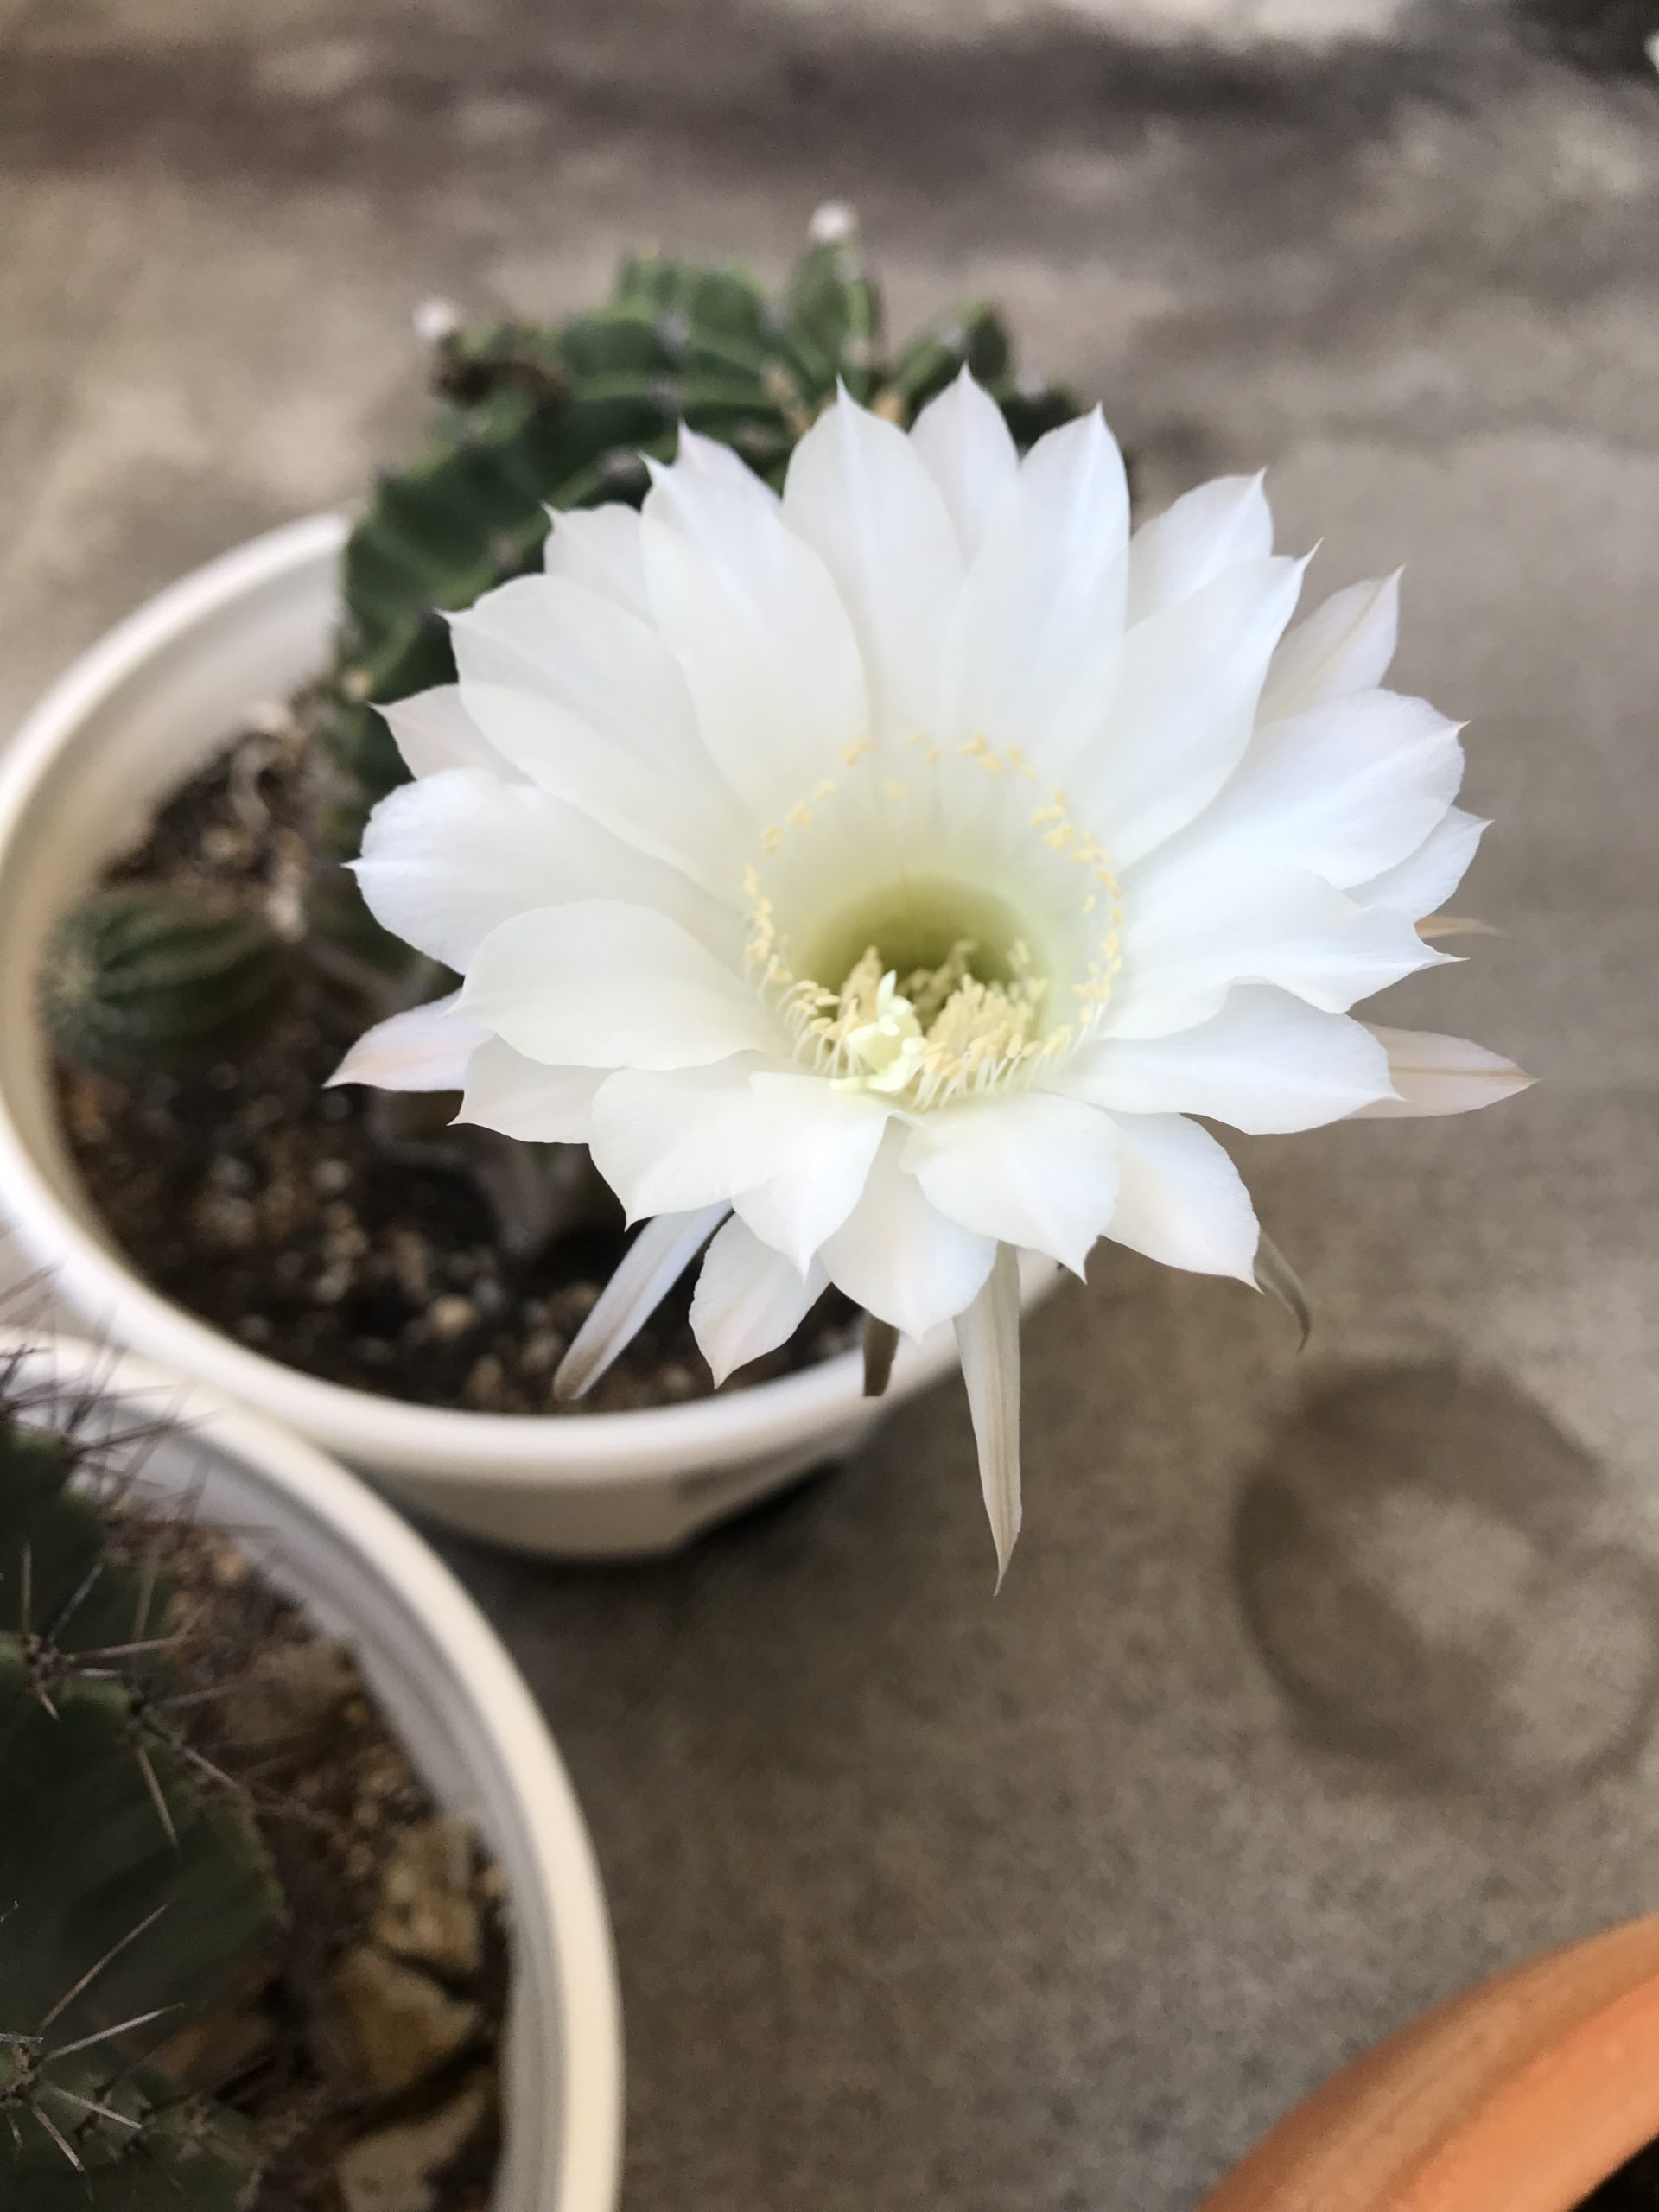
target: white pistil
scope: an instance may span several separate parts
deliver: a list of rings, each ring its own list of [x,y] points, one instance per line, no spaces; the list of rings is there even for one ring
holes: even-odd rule
[[[893,1094],[904,1091],[913,1080],[926,1051],[926,1039],[912,1001],[899,992],[896,972],[889,970],[880,976],[871,1016],[847,1030],[840,1044],[858,1072],[841,1080],[843,1086]],[[842,1004],[846,1007],[856,977],[871,963],[880,963],[872,947],[842,989]]]
[[[1039,1062],[1069,1048],[1076,1034],[1071,1027],[1037,1034],[1047,982],[1030,975],[1024,946],[1014,947],[1015,976],[1007,984],[988,984],[972,976],[969,964],[974,946],[963,940],[936,969],[917,971],[900,986],[895,970],[883,970],[878,949],[868,947],[836,995],[811,985],[794,985],[792,1005],[799,1008],[798,1036],[816,1048],[820,1068],[839,1087],[903,1097],[924,1110],[972,1091],[978,1094],[1030,1074]]]

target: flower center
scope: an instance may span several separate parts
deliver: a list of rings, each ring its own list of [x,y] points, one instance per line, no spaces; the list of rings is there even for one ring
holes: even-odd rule
[[[748,955],[781,1007],[802,1057],[841,1087],[868,1089],[924,1109],[1007,1083],[1070,1049],[1079,1035],[1079,1021],[1046,1021],[1052,979],[1038,969],[1012,913],[1001,901],[962,886],[909,882],[858,913],[857,925],[868,930],[862,950],[847,966],[839,988],[829,988],[816,977],[842,967],[849,918],[819,937],[828,957],[815,957],[806,976],[797,976],[786,962],[769,901],[751,873],[748,885],[753,917]],[[996,926],[994,937],[949,936],[949,922],[971,917]]]
[[[926,1106],[963,1090],[987,1088],[1039,1056],[1052,1055],[1071,1041],[1070,1029],[1040,1034],[1040,1015],[1048,982],[1025,971],[1023,944],[1012,949],[1020,972],[1006,984],[982,981],[972,970],[974,943],[964,939],[938,966],[916,969],[901,982],[896,969],[883,968],[881,952],[871,944],[849,973],[837,995],[834,1016],[820,1014],[822,1039],[835,1041],[848,1066],[838,1084],[895,1096],[911,1092],[917,1105]]]
[[[1063,799],[1033,811],[1006,764],[979,742],[953,762],[934,751],[909,783],[885,777],[829,780],[762,838],[762,857],[744,875],[751,925],[745,958],[763,994],[783,1014],[799,1059],[839,1086],[879,1092],[917,1111],[1030,1080],[1044,1064],[1071,1052],[1095,1028],[1118,964],[1119,893],[1103,852],[1071,824]]]

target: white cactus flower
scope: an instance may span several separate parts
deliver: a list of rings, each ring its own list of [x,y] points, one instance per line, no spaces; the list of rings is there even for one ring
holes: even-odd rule
[[[1289,632],[1304,564],[1275,556],[1260,479],[1210,482],[1131,535],[1122,461],[1098,412],[1049,434],[1021,461],[996,406],[966,373],[905,433],[842,397],[799,443],[780,499],[724,449],[690,433],[645,501],[556,516],[543,574],[508,583],[453,620],[459,683],[387,710],[414,779],[375,810],[358,875],[381,923],[465,978],[458,995],[372,1031],[336,1079],[464,1090],[461,1117],[524,1140],[583,1142],[642,1230],[561,1375],[567,1392],[595,1378],[706,1243],[691,1320],[717,1379],[785,1341],[828,1283],[905,1336],[956,1322],[1001,1566],[1019,1529],[1017,1257],[1038,1252],[1077,1272],[1103,1236],[1175,1266],[1252,1280],[1258,1224],[1232,1160],[1193,1115],[1249,1133],[1305,1129],[1353,1115],[1462,1111],[1522,1087],[1519,1071],[1471,1045],[1362,1027],[1354,1003],[1443,957],[1418,930],[1463,876],[1484,824],[1453,805],[1463,766],[1457,728],[1422,701],[1382,689],[1397,623],[1393,581],[1344,590]]]

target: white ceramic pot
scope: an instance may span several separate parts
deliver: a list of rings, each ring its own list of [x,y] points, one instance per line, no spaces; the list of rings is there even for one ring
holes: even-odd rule
[[[467,1595],[422,1540],[366,1489],[308,1445],[160,1366],[85,1343],[0,1329],[0,1357],[22,1359],[24,1381],[72,1398],[86,1385],[110,1400],[116,1427],[129,1426],[134,1404],[190,1423],[163,1437],[143,1463],[143,1491],[166,1499],[188,1497],[202,1519],[231,1527],[254,1549],[259,1570],[355,1654],[394,1732],[440,1805],[474,1821],[506,1878],[512,1936],[512,1970],[503,2075],[505,2141],[492,2212],[614,2212],[620,2167],[623,2091],[620,2006],[607,1916],[590,1844],[569,1783],[537,1710],[505,1650]]]
[[[339,613],[336,568],[346,524],[322,515],[260,537],[183,579],[117,627],[67,671],[0,755],[0,1203],[24,1249],[96,1329],[205,1381],[363,1469],[411,1507],[471,1533],[524,1550],[573,1558],[662,1553],[817,1465],[844,1457],[885,1413],[956,1367],[950,1329],[901,1350],[886,1399],[862,1398],[861,1356],[854,1352],[743,1392],[647,1411],[542,1419],[416,1407],[315,1379],[261,1356],[175,1306],[143,1281],[115,1248],[80,1187],[60,1131],[33,985],[47,934],[112,855],[143,836],[156,803],[233,735],[252,704],[288,696],[324,662]],[[1027,1294],[1052,1273],[1045,1263],[1033,1272]]]

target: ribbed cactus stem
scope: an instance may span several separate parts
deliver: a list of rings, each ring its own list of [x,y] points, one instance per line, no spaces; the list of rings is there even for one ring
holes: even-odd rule
[[[292,952],[263,917],[253,911],[221,909],[184,892],[153,884],[131,884],[99,891],[70,912],[50,941],[39,982],[43,1021],[59,1049],[70,1061],[100,1072],[123,1075],[203,1064],[237,1048],[260,1030],[273,1014],[289,982]]]

